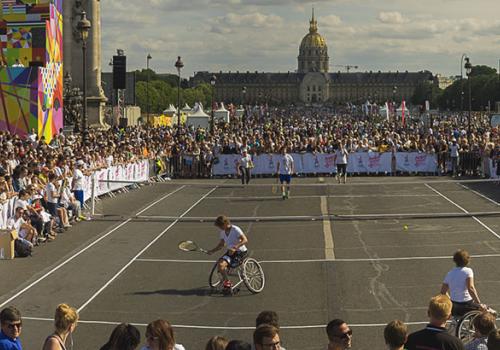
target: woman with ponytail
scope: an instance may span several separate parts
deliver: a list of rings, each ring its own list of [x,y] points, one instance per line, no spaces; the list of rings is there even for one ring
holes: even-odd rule
[[[66,304],[60,304],[56,309],[54,320],[55,322],[55,329],[54,333],[47,338],[44,343],[43,350],[67,350],[66,343],[69,337],[69,350],[72,350],[73,346],[73,341],[72,334],[76,327],[78,320],[78,313],[76,309]]]

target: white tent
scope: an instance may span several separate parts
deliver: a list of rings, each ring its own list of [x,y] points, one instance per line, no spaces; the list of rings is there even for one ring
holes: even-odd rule
[[[192,108],[186,103],[184,107],[182,108],[182,112],[188,115],[192,112]]]
[[[177,111],[175,107],[174,107],[171,103],[167,109],[163,111],[163,115],[164,114],[171,117],[175,115],[176,115]]]
[[[189,115],[188,114],[187,120],[186,122],[187,126],[192,126],[195,128],[200,127],[206,129],[208,129],[209,125],[209,115],[206,114],[203,110],[203,108],[201,104],[199,104],[195,107],[195,111]]]
[[[221,104],[220,108],[214,111],[214,118],[216,122],[220,122],[229,123],[230,119],[230,115],[229,111],[225,108],[224,103],[221,103]]]

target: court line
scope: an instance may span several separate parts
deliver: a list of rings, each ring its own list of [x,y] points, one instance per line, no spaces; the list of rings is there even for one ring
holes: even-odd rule
[[[484,195],[481,193],[468,187],[469,186],[462,185],[464,184],[459,183],[460,186],[468,190],[485,199],[489,201],[498,206],[500,206],[500,203],[491,198],[487,197],[489,196]]]
[[[378,258],[336,258],[335,260],[329,259],[308,259],[286,260],[259,260],[259,263],[265,264],[267,263],[271,264],[272,263],[276,264],[283,263],[305,263],[338,262],[361,262],[384,261],[401,261],[424,260],[431,260],[452,259],[449,255],[445,256],[434,256],[400,257]],[[143,258],[137,258],[136,262],[151,262],[174,263],[208,263],[213,264],[216,260],[209,260],[165,259]],[[479,259],[483,258],[500,257],[500,254],[482,254],[480,255],[471,255],[471,258]]]
[[[197,329],[224,330],[254,330],[256,326],[215,326],[193,325],[182,325],[172,324],[172,328]],[[327,325],[286,325],[284,326],[280,326],[280,329],[315,329],[319,328],[324,329]],[[349,323],[350,327],[368,328],[375,327],[385,327],[388,323]],[[105,321],[78,320],[78,323],[84,324],[101,325],[118,325],[123,322]],[[51,322],[55,321],[51,318],[31,317],[27,317],[23,316],[22,318],[26,320]],[[429,321],[417,321],[413,322],[405,322],[406,325],[424,325],[429,323]],[[137,323],[131,322],[130,324],[139,327],[147,327],[147,324],[143,323]],[[496,321],[500,320],[498,317]]]
[[[322,195],[320,205],[321,209],[321,213],[323,216],[323,230],[325,246],[325,258],[328,260],[335,260],[335,256],[334,247],[335,249],[332,227],[328,211],[328,202],[326,197]]]
[[[28,285],[0,304],[0,308],[5,306],[12,301],[42,281],[67,264],[98,243],[107,237],[111,234],[130,222],[133,218],[129,218],[118,225],[85,247],[68,258]],[[161,201],[167,198],[186,187],[187,186],[181,186],[175,190],[163,196],[159,199],[155,201],[139,212],[135,215],[139,215],[147,210]]]
[[[425,186],[441,196],[455,206],[467,214],[471,214],[468,211],[453,201],[426,183]],[[500,239],[500,235],[498,234],[480,220],[475,216],[472,216],[472,218],[491,233],[499,239]]]
[[[392,197],[439,197],[438,195],[432,194],[378,194],[380,195],[374,194],[370,195],[315,195],[295,195],[289,198],[294,199],[321,198],[321,197],[332,198],[369,198]],[[240,200],[241,199],[281,199],[281,196],[211,196],[206,199],[209,200],[234,199]]]
[[[214,187],[208,192],[204,195],[185,211],[181,215],[178,220],[173,222],[166,228],[162,231],[148,244],[141,250],[107,282],[98,290],[83,304],[77,309],[79,313],[90,303],[98,296],[115,280],[141,255],[162,237],[168,231],[178,222],[180,218],[181,218],[187,214],[210,194],[218,188]]]

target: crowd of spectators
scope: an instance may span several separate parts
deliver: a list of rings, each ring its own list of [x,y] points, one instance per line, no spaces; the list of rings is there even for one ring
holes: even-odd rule
[[[132,127],[127,129],[91,130],[88,142],[83,142],[81,135],[59,133],[48,143],[33,131],[23,138],[5,131],[0,132],[0,203],[14,197],[18,198],[14,215],[8,219],[8,227],[17,229],[24,243],[29,245],[55,239],[58,234],[83,218],[81,211],[84,206],[84,176],[109,166],[129,163],[142,159],[156,161],[157,168],[176,176],[211,176],[211,166],[220,154],[233,154],[247,150],[249,154],[276,153],[285,145],[290,152],[334,152],[341,141],[349,152],[391,152],[414,151],[438,154],[439,169],[444,173],[451,171],[445,166],[468,159],[469,168],[462,168],[462,172],[475,176],[482,156],[491,157],[495,162],[500,163],[500,136],[498,127],[491,127],[488,115],[474,114],[469,135],[467,120],[458,115],[445,115],[430,121],[407,119],[404,125],[399,121],[362,117],[319,109],[300,109],[292,107],[286,109],[276,109],[255,113],[249,107],[246,114],[226,124],[218,123],[212,132],[201,128],[185,127]]]
[[[500,329],[496,329],[496,319],[489,312],[481,312],[473,321],[475,333],[470,342],[463,344],[461,340],[447,332],[446,324],[452,314],[452,302],[447,295],[440,294],[431,298],[428,307],[429,324],[421,330],[409,333],[407,324],[399,320],[393,320],[386,325],[383,331],[386,350],[416,350],[420,349],[435,350],[500,350]],[[159,319],[149,323],[146,328],[144,341],[142,341],[139,329],[130,324],[122,323],[115,327],[106,343],[99,350],[136,350],[143,343],[141,350],[185,350],[184,346],[177,343],[172,325],[166,320]],[[286,350],[284,346],[285,339],[280,336],[280,327],[277,313],[273,311],[262,311],[257,317],[252,339],[242,340],[235,339],[230,340],[222,336],[212,336],[205,344],[205,350]],[[65,350],[68,342],[73,349],[73,334],[76,330],[79,316],[76,309],[66,304],[60,304],[56,310],[54,318],[54,332],[45,339],[42,346],[42,350]],[[1,331],[0,336],[0,350],[22,350],[21,338],[22,328],[21,312],[14,307],[7,307],[0,312]],[[326,325],[325,350],[346,350],[351,348],[355,339],[353,332],[348,323],[340,319],[333,319]],[[373,348],[384,348],[383,343],[378,346],[372,344]]]

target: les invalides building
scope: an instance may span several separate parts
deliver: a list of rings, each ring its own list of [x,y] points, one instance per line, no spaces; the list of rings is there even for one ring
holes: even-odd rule
[[[308,32],[302,40],[299,48],[298,67],[295,72],[277,73],[255,72],[197,72],[191,79],[191,85],[195,86],[201,83],[210,83],[212,77],[216,76],[215,93],[215,100],[242,104],[255,103],[267,103],[271,105],[298,104],[343,104],[347,102],[362,103],[368,100],[383,103],[394,99],[399,103],[403,98],[409,100],[417,86],[423,82],[434,82],[434,76],[430,71],[414,72],[390,72],[372,71],[363,73],[353,72],[329,72],[329,61],[328,48],[325,38],[318,33],[318,26],[313,12]]]

